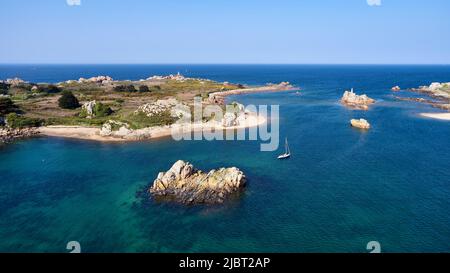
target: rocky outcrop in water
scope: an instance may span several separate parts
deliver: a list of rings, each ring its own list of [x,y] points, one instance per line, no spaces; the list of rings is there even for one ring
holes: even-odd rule
[[[396,91],[400,91],[401,89],[399,86],[395,86],[390,89],[395,92]]]
[[[368,107],[375,102],[375,100],[370,98],[366,95],[365,94],[361,95],[354,94],[353,89],[350,91],[345,91],[343,96],[341,100],[342,103],[353,108],[364,110],[368,110]]]
[[[217,170],[212,170],[207,173],[200,170],[195,169],[193,165],[188,162],[179,160],[166,172],[160,172],[148,192],[155,197],[166,198],[166,199],[186,204],[196,204],[200,203],[213,204],[218,204],[222,203],[233,193],[237,192],[245,186],[246,182],[246,178],[242,171],[235,167],[229,168],[221,168]]]
[[[450,101],[443,99],[427,99],[423,98],[407,97],[403,97],[395,96],[396,99],[402,101],[407,101],[423,103],[428,104],[435,108],[438,108],[444,110],[450,111]]]
[[[370,129],[370,125],[368,121],[364,119],[352,119],[350,123],[354,127],[362,129]]]

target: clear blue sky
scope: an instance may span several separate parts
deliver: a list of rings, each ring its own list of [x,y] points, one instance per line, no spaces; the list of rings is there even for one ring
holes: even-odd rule
[[[69,6],[65,0],[0,0],[0,32],[2,36],[0,44],[0,63],[327,63],[440,64],[450,64],[450,0],[381,0],[381,6],[369,6],[366,0],[158,0],[81,0],[81,5]]]

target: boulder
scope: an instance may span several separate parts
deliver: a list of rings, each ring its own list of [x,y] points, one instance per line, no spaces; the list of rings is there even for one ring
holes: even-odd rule
[[[237,192],[245,186],[246,182],[246,178],[242,171],[235,167],[229,168],[221,168],[218,170],[212,170],[207,173],[200,170],[195,169],[193,165],[188,162],[179,160],[166,172],[160,172],[148,191],[153,196],[159,198],[165,198],[186,204],[196,204],[200,203],[215,204],[222,203],[233,193]]]
[[[222,126],[224,127],[228,127],[237,126],[241,124],[241,122],[246,120],[245,107],[244,105],[236,102],[234,102],[231,104],[226,106],[227,113],[226,111],[222,120]]]
[[[230,127],[238,125],[237,122],[237,117],[236,113],[230,112],[226,112],[222,120],[222,126],[226,127]]]
[[[179,106],[181,103],[177,100],[173,98],[169,99],[163,100],[158,100],[154,102],[150,103],[147,103],[143,105],[139,106],[135,113],[143,112],[145,114],[149,117],[156,116],[162,113],[167,111],[171,111],[175,106]]]
[[[125,137],[132,133],[132,129],[129,129],[129,125],[125,123],[113,120],[108,120],[110,121],[105,122],[102,127],[100,131],[100,135],[103,136],[111,136],[124,138]]]
[[[441,83],[437,82],[434,82],[427,88],[431,91],[435,91],[441,88],[442,87]]]
[[[97,104],[95,100],[94,101],[90,101],[83,104],[82,107],[82,111],[85,111],[87,119],[88,118],[93,118],[91,117],[95,116],[94,110],[96,105]]]
[[[354,127],[362,129],[370,129],[370,125],[368,121],[364,119],[352,119],[350,123]]]

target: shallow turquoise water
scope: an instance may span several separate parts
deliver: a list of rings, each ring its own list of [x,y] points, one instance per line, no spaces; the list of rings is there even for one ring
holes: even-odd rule
[[[450,66],[241,66],[131,67],[123,66],[124,78],[136,71],[142,74],[181,70],[196,76],[254,84],[287,80],[303,88],[301,96],[292,92],[245,95],[229,99],[254,104],[280,104],[281,136],[288,136],[293,156],[289,161],[279,161],[274,158],[281,152],[259,152],[259,142],[249,141],[174,141],[169,138],[139,143],[110,144],[53,138],[39,138],[20,141],[0,148],[0,252],[65,252],[66,242],[74,240],[79,241],[84,252],[363,252],[368,241],[377,240],[385,252],[450,252],[450,149],[449,145],[450,123],[417,117],[417,113],[436,111],[428,106],[394,99],[389,88],[399,83],[404,88],[427,84],[432,81],[450,81]],[[225,166],[239,166],[249,178],[249,186],[244,194],[220,207],[186,207],[170,204],[157,204],[142,194],[142,189],[150,184],[159,171],[168,169],[177,159],[186,159],[203,170]],[[349,110],[337,102],[344,90],[354,86],[357,92],[365,92],[379,102],[367,112]],[[349,119],[365,117],[374,125],[370,131],[364,133],[348,126]],[[56,81],[84,76],[83,70],[67,67],[63,74],[52,74]],[[0,78],[20,74],[21,69],[0,67]],[[121,70],[115,67],[99,67],[92,73],[101,74]],[[41,68],[30,72],[28,80],[39,81]]]

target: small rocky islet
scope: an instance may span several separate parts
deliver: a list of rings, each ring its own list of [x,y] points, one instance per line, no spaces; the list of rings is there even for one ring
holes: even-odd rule
[[[370,129],[371,125],[370,124],[367,120],[360,118],[362,119],[352,119],[350,122],[351,126],[361,129],[367,130]]]
[[[173,201],[184,204],[222,204],[234,193],[241,191],[246,185],[247,179],[242,171],[235,167],[215,169],[205,172],[197,169],[190,163],[179,159],[167,172],[160,172],[147,192],[155,198],[166,201]]]
[[[345,105],[346,106],[360,110],[368,110],[370,105],[376,102],[375,101],[375,100],[369,97],[365,94],[361,95],[357,95],[352,89],[349,91],[345,91],[341,99],[341,103]]]

